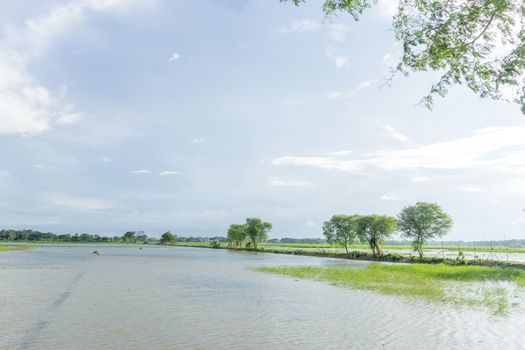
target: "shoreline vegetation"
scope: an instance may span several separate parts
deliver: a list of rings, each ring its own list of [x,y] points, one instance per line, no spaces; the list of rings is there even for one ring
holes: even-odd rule
[[[296,255],[353,260],[357,260],[377,262],[385,262],[411,264],[445,264],[451,266],[461,265],[495,267],[508,267],[518,269],[525,269],[525,263],[513,261],[507,261],[484,259],[466,259],[461,249],[458,253],[458,257],[454,259],[450,258],[423,256],[423,258],[413,255],[409,255],[392,252],[387,252],[382,255],[374,255],[369,252],[353,250],[347,253],[343,250],[329,251],[318,249],[312,249],[308,250],[292,247],[281,249],[283,245],[277,246],[273,246],[267,244],[263,245],[256,249],[247,247],[232,247],[223,244],[219,245],[203,242],[177,242],[174,246],[185,247],[221,249],[225,249],[235,251],[243,251],[264,253]],[[360,249],[366,249],[365,245],[360,246]]]
[[[374,255],[366,251],[367,245],[352,244],[347,247],[352,250],[347,253],[342,249],[334,245],[326,244],[266,243],[260,244],[258,248],[246,247],[233,247],[225,242],[210,241],[206,242],[176,242],[166,245],[154,240],[147,243],[139,242],[76,242],[54,241],[40,241],[22,240],[12,241],[0,240],[0,251],[17,250],[26,250],[32,248],[32,244],[81,245],[133,245],[142,246],[146,245],[171,247],[169,246],[219,249],[278,254],[297,255],[330,258],[383,262],[464,265],[507,267],[525,269],[525,263],[511,260],[507,261],[465,257],[464,252],[471,253],[481,252],[488,253],[488,252],[509,254],[516,253],[525,253],[525,248],[509,248],[482,246],[453,246],[449,245],[439,246],[426,246],[426,250],[439,250],[443,252],[458,252],[457,258],[451,258],[435,256],[425,256],[421,258],[413,254],[413,248],[408,245],[384,245],[385,253],[381,255]],[[407,252],[390,252],[390,250],[401,250]]]
[[[338,286],[362,290],[367,290],[384,294],[426,299],[431,301],[444,302],[473,307],[486,307],[492,314],[501,316],[507,314],[511,309],[519,305],[518,301],[522,299],[525,286],[525,271],[511,268],[499,268],[480,266],[451,266],[442,264],[434,265],[422,264],[400,265],[388,265],[372,264],[364,268],[340,267],[260,267],[252,270],[302,279],[308,279],[332,284]]]
[[[32,249],[32,246],[27,244],[12,244],[6,245],[8,244],[4,244],[0,245],[0,252],[11,251],[25,250],[29,250]]]

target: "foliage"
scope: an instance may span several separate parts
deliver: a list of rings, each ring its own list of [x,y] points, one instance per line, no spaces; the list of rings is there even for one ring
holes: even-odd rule
[[[399,6],[393,20],[393,30],[402,50],[399,62],[392,70],[392,74],[400,73],[406,76],[413,72],[428,71],[437,71],[442,75],[431,88],[429,94],[421,100],[430,109],[436,95],[445,96],[452,85],[465,85],[475,93],[484,98],[512,100],[520,105],[525,114],[525,3],[521,0],[399,0]],[[324,0],[323,11],[328,18],[339,12],[348,13],[357,21],[365,10],[375,4],[377,0]],[[307,0],[281,0],[281,2],[291,2],[298,6]]]
[[[86,233],[78,234],[79,233],[72,234],[68,233],[64,234],[57,234],[49,232],[43,232],[25,229],[23,230],[18,230],[6,229],[4,230],[0,230],[0,240],[11,241],[59,242],[99,243],[106,242],[126,242],[128,243],[133,242],[138,239],[142,239],[149,240],[142,230],[137,232],[133,231],[128,232],[122,236],[114,236],[112,237]],[[133,237],[133,240],[128,238]]]
[[[454,302],[459,304],[478,305],[486,306],[495,313],[506,313],[508,305],[508,301],[512,296],[506,295],[507,291],[501,289],[499,283],[512,283],[521,288],[525,287],[525,271],[511,268],[482,267],[478,266],[452,266],[440,264],[432,265],[419,264],[401,265],[389,265],[371,264],[366,269],[359,268],[337,267],[328,268],[316,267],[263,267],[256,270],[301,278],[308,278],[348,287],[374,291],[386,294],[420,297],[438,301]],[[457,288],[448,288],[451,286],[457,286]]]
[[[238,248],[242,247],[243,243],[245,243],[247,236],[246,229],[245,225],[241,224],[232,224],[229,228],[227,234],[228,240],[231,246]]]
[[[381,246],[385,238],[390,237],[395,231],[397,226],[397,222],[395,218],[389,216],[373,215],[367,215],[365,216],[360,216],[356,219],[357,235],[363,242],[367,242],[374,256],[378,256],[383,254],[383,250]]]
[[[323,234],[327,240],[331,244],[337,244],[343,247],[347,253],[349,252],[348,247],[355,240],[357,236],[356,228],[357,216],[341,215],[333,215],[330,220],[324,222],[323,229]]]
[[[268,238],[268,233],[272,228],[272,224],[268,222],[264,222],[259,218],[246,218],[246,222],[245,226],[246,232],[248,238],[251,242],[251,248],[257,249],[259,243],[265,242]]]
[[[125,242],[136,242],[136,232],[134,231],[128,231],[122,236],[122,240]]]
[[[177,236],[173,234],[169,231],[168,231],[164,233],[163,233],[160,240],[160,244],[165,245],[173,245],[176,243],[177,237]]]
[[[221,243],[220,242],[216,240],[212,240],[211,242],[210,240],[210,247],[215,248],[219,248],[221,247]]]
[[[423,256],[423,246],[428,240],[442,237],[449,231],[453,224],[453,222],[449,215],[442,210],[440,206],[434,203],[419,202],[414,205],[405,207],[398,216],[398,227],[404,237],[411,239],[413,247],[419,254],[421,259]]]

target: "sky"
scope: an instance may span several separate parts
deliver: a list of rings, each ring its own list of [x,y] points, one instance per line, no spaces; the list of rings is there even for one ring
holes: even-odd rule
[[[463,87],[452,88],[447,98],[437,98],[432,112],[418,103],[436,79],[437,73],[420,73],[409,77],[395,76],[391,84],[385,84],[401,53],[391,30],[392,0],[382,0],[357,23],[344,14],[325,20],[316,0],[299,7],[268,0],[57,0],[0,2],[0,228],[26,228],[44,231],[120,234],[128,230],[142,230],[154,237],[169,229],[178,235],[224,236],[229,225],[256,216],[274,224],[270,237],[322,237],[322,223],[333,214],[373,214],[396,215],[404,207],[420,201],[436,202],[454,219],[455,225],[446,240],[498,240],[525,237],[525,118],[516,104],[482,99]]]

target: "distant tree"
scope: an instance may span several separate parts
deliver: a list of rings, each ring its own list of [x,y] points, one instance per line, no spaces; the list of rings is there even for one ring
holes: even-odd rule
[[[357,235],[362,242],[366,242],[370,247],[374,256],[378,256],[384,254],[381,246],[386,238],[390,237],[395,231],[397,226],[397,222],[395,218],[390,216],[372,215],[367,215],[363,216],[359,216],[356,220],[357,230]]]
[[[236,248],[241,247],[246,240],[247,238],[246,226],[242,224],[232,224],[229,228],[227,233],[227,237],[230,244]]]
[[[209,242],[210,246],[210,247],[215,248],[219,248],[221,247],[221,243],[218,240],[214,239]]]
[[[137,233],[136,240],[137,242],[146,243],[147,243],[148,239],[148,236],[144,233],[139,233],[138,235]]]
[[[405,207],[398,215],[399,229],[404,237],[411,239],[413,247],[419,254],[421,260],[423,257],[423,245],[429,240],[442,237],[448,233],[452,226],[453,222],[449,215],[443,211],[441,207],[434,203],[422,202],[418,202],[414,205]]]
[[[160,240],[160,244],[165,245],[173,245],[176,243],[177,237],[177,236],[173,234],[169,231],[168,231],[164,233],[163,233]]]
[[[127,242],[135,242],[136,240],[136,232],[134,231],[127,231],[122,237],[122,241]]]
[[[357,216],[341,215],[333,215],[330,220],[324,222],[323,229],[323,234],[327,240],[331,244],[337,244],[341,246],[345,249],[346,253],[348,253],[348,246],[356,239],[357,235],[357,227],[356,222]]]
[[[246,218],[246,225],[245,223],[247,237],[251,242],[251,247],[257,249],[258,244],[265,242],[268,238],[268,233],[272,228],[272,224],[268,222],[264,222],[259,218]]]

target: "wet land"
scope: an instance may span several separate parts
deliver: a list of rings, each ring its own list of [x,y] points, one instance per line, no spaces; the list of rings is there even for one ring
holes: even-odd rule
[[[525,310],[519,276],[494,276],[484,271],[476,272],[477,278],[460,277],[459,270],[453,279],[442,278],[448,271],[433,271],[430,286],[443,286],[444,295],[459,295],[474,299],[483,297],[485,289],[492,284],[506,290],[508,309],[502,314],[494,313],[495,309],[484,304],[457,302],[384,291],[352,284],[361,277],[378,283],[395,274],[407,286],[414,286],[414,280],[403,280],[408,276],[402,269],[392,274],[383,267],[392,265],[363,261],[199,248],[124,245],[40,245],[26,251],[11,251],[0,253],[1,332],[0,349],[82,349],[105,348],[119,349],[214,348],[243,349],[306,349],[310,348],[431,349],[497,348],[522,349],[521,331],[525,326]],[[417,283],[426,282],[427,271],[418,277]],[[93,255],[94,250],[100,251],[101,255]],[[332,281],[334,276],[344,281]]]

